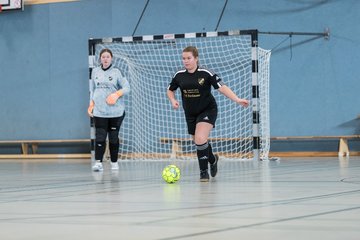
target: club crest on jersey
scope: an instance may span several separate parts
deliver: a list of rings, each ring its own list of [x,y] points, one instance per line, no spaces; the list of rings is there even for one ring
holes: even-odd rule
[[[205,79],[204,78],[200,78],[199,77],[198,82],[200,85],[204,85],[205,81]]]
[[[109,81],[112,81],[113,78],[110,76],[109,77]]]

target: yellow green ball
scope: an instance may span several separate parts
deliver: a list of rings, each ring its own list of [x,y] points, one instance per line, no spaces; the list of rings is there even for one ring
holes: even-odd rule
[[[177,166],[173,165],[169,165],[165,167],[162,172],[162,178],[163,178],[165,182],[170,183],[174,183],[178,181],[180,179],[181,175],[180,169]]]

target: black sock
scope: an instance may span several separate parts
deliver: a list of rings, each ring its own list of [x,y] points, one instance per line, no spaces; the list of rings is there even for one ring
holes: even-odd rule
[[[210,164],[214,164],[215,162],[215,157],[212,150],[211,144],[209,142],[208,146],[209,144],[209,160],[208,160]]]
[[[197,149],[197,154],[200,170],[201,171],[207,170],[208,169],[209,151],[209,145],[207,141],[206,143],[205,143],[201,145],[196,145]]]

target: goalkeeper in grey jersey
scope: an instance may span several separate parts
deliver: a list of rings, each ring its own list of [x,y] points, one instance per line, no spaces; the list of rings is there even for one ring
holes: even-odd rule
[[[230,88],[223,84],[219,76],[204,68],[198,66],[198,50],[194,46],[189,46],[184,49],[182,53],[182,59],[185,69],[176,72],[171,82],[168,87],[167,95],[174,109],[179,109],[179,103],[175,98],[175,90],[180,87],[185,116],[188,128],[188,133],[192,136],[197,148],[197,154],[200,170],[200,181],[209,181],[208,164],[210,164],[210,173],[213,178],[217,173],[217,168],[218,156],[213,154],[211,146],[208,142],[208,138],[217,118],[217,104],[211,92],[211,86],[218,91],[235,102],[245,107],[249,106],[249,101],[238,97]]]
[[[95,136],[95,158],[96,162],[93,166],[94,171],[103,171],[102,160],[105,152],[106,144],[106,139],[108,136],[111,162],[111,170],[118,170],[118,162],[117,164],[119,148],[119,133],[120,127],[125,116],[125,105],[123,96],[129,93],[130,89],[130,86],[127,80],[118,69],[111,65],[113,56],[111,50],[107,49],[103,49],[100,53],[100,58],[101,66],[94,68],[91,74],[90,89],[90,103],[88,109],[89,116],[94,117],[95,129],[96,129]]]

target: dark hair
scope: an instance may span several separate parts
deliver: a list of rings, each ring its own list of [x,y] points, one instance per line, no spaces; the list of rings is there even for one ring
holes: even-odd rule
[[[109,49],[105,48],[101,50],[99,57],[101,58],[101,55],[106,52],[110,54],[112,58],[113,56],[112,51]]]
[[[198,57],[198,51],[196,47],[192,46],[189,46],[185,48],[184,47],[183,52],[191,52],[195,58]]]

